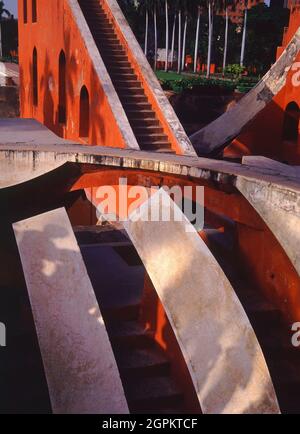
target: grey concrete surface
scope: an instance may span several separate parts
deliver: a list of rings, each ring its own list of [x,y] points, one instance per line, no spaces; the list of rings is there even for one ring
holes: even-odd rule
[[[7,82],[7,79],[12,79],[14,84],[18,86],[20,82],[19,77],[19,65],[14,63],[8,62],[0,62],[0,86],[6,86]]]
[[[233,163],[200,157],[182,156],[135,150],[103,147],[89,147],[61,139],[34,120],[24,120],[20,119],[0,120],[0,189],[13,184],[10,177],[18,176],[20,183],[34,177],[36,166],[49,166],[64,162],[87,163],[103,166],[145,170],[150,170],[156,172],[184,176],[213,181],[219,184],[225,184],[235,186],[237,176],[244,176],[250,179],[266,181],[278,185],[284,190],[293,191],[298,195],[300,187],[298,176],[293,172],[280,172],[275,168],[268,168],[244,164]],[[14,174],[9,166],[19,164],[26,166],[27,174],[25,178]],[[39,134],[33,133],[37,127]]]
[[[100,310],[66,211],[62,208],[14,224],[13,226],[20,255],[33,313],[38,338],[45,370],[53,413],[58,414],[125,414],[129,412],[119,373]]]
[[[149,152],[99,147],[88,147],[59,139],[52,133],[48,134],[47,129],[41,128],[41,139],[28,140],[32,137],[31,129],[39,128],[39,124],[34,121],[17,120],[0,121],[0,189],[24,182],[68,162],[93,164],[102,167],[116,167],[128,169],[150,170],[157,173],[177,175],[198,178],[200,183],[203,180],[225,185],[240,191],[254,207],[269,226],[287,252],[293,263],[299,272],[299,246],[297,236],[300,216],[300,185],[298,168],[283,167],[280,163],[258,159],[244,159],[244,164],[232,163],[205,158],[153,153]],[[276,219],[271,210],[276,210],[280,212],[281,218]],[[15,143],[14,141],[23,137],[23,141]]]
[[[140,256],[162,302],[187,364],[203,412],[209,414],[254,414],[280,413],[276,396],[264,357],[249,321],[233,289],[219,265],[200,236],[166,193],[161,189],[152,199],[151,210],[161,210],[165,212],[177,210],[182,217],[182,221],[147,221],[149,202],[144,203],[138,211],[132,214],[124,226]]]

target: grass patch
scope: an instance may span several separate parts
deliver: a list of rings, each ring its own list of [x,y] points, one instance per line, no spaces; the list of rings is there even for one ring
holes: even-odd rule
[[[171,90],[177,93],[181,93],[183,91],[188,89],[192,90],[209,91],[215,90],[217,92],[221,90],[227,92],[231,92],[235,90],[245,93],[250,90],[255,86],[259,79],[255,78],[242,77],[233,79],[233,78],[218,76],[220,77],[214,75],[207,79],[205,76],[189,73],[178,74],[174,72],[157,71],[156,74],[164,90]]]

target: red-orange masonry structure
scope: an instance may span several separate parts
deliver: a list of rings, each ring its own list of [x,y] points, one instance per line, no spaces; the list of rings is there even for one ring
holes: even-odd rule
[[[61,137],[78,141],[84,144],[157,151],[190,155],[195,155],[194,149],[160,86],[158,81],[115,0],[93,0],[79,1],[75,0],[47,1],[19,0],[19,24],[21,92],[21,117],[37,119]]]
[[[288,74],[286,85],[273,99],[271,103],[258,115],[252,123],[225,151],[225,156],[258,155],[263,155],[293,164],[300,164],[300,141],[299,130],[300,108],[300,57],[299,53],[292,67]],[[300,25],[300,4],[290,4],[290,17],[289,26],[285,30],[283,38],[282,46],[278,47],[277,54],[278,59],[296,32]]]

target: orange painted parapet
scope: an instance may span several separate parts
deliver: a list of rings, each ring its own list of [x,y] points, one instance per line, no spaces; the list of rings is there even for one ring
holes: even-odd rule
[[[19,20],[20,84],[21,117],[37,119],[57,134],[62,137],[86,143],[123,148],[128,147],[120,130],[114,111],[101,84],[88,51],[67,0],[38,0],[37,5],[37,21],[32,23],[31,0],[26,1],[19,0]],[[64,72],[66,74],[65,89],[62,84]],[[27,14],[23,9],[27,2]]]

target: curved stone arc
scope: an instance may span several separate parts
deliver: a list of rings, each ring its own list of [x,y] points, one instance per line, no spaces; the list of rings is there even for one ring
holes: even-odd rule
[[[137,63],[149,88],[152,92],[154,98],[160,110],[163,114],[179,145],[184,155],[191,155],[195,157],[196,153],[177,116],[172,106],[162,89],[158,80],[142,50],[140,45],[137,40],[120,7],[116,0],[104,0],[104,2],[108,7],[111,12],[123,35],[129,48]]]
[[[236,187],[243,195],[262,218],[272,232],[283,248],[300,277],[300,197],[299,190],[295,190],[291,188],[287,189],[275,183],[271,183],[267,181],[249,179],[243,176],[238,176],[236,180]]]
[[[66,0],[72,13],[74,19],[80,32],[94,66],[96,73],[107,98],[112,111],[115,117],[117,125],[118,125],[121,133],[128,148],[139,150],[140,148],[137,141],[116,91],[95,42],[81,9],[77,0]]]
[[[228,143],[239,135],[242,131],[272,100],[275,95],[283,88],[286,83],[287,76],[300,50],[300,27],[279,58],[270,69],[258,84],[250,91],[233,107],[207,126],[192,135],[190,139],[194,147],[199,155],[205,155],[214,154],[221,150]]]
[[[147,221],[149,202],[144,203],[138,211],[133,213],[124,226],[140,256],[162,302],[187,364],[203,412],[209,414],[232,413],[280,413],[276,395],[264,357],[254,332],[239,300],[225,275],[206,245],[192,226],[167,194],[161,189],[152,198],[152,206],[156,211],[160,207],[181,213],[183,221]]]
[[[32,308],[39,344],[41,350],[53,413],[58,414],[129,414],[128,407],[118,369],[105,326],[103,318],[78,245],[65,209],[61,208],[17,223],[13,225]]]

